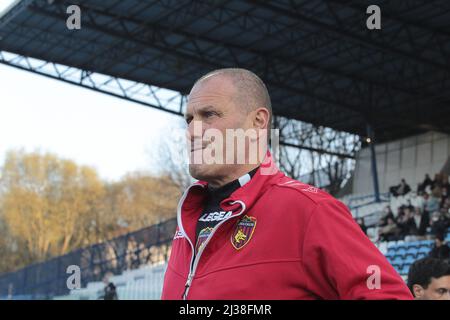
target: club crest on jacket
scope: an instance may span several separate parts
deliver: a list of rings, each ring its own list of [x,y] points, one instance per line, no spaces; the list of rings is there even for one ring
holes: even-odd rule
[[[241,218],[236,227],[236,228],[231,237],[231,242],[234,248],[238,250],[245,246],[250,240],[252,236],[256,226],[256,218],[249,216],[245,215],[245,216]]]

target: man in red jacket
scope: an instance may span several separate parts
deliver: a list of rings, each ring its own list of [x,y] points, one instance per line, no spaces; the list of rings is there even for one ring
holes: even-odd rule
[[[363,233],[343,204],[321,190],[289,178],[277,169],[267,148],[267,131],[270,127],[271,113],[270,99],[264,84],[253,72],[241,69],[221,69],[208,74],[197,81],[190,93],[186,114],[190,151],[190,174],[199,181],[187,188],[179,203],[177,215],[178,224],[164,281],[162,299],[412,299],[412,295],[401,278],[378,250]],[[245,136],[243,144],[236,146],[229,136],[239,130],[256,132]],[[254,145],[261,147],[255,156]],[[217,142],[226,141],[223,148]],[[224,154],[229,161],[223,161]]]

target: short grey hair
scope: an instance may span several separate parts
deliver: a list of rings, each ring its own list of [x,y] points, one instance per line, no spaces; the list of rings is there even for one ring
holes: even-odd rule
[[[269,110],[269,118],[268,131],[271,128],[272,110],[271,100],[266,86],[262,80],[254,73],[246,69],[240,68],[224,68],[212,71],[206,74],[197,80],[194,85],[193,88],[202,81],[206,81],[213,76],[218,75],[224,75],[231,80],[236,90],[236,94],[233,98],[236,105],[245,107],[244,111],[249,112],[258,108],[263,107]]]

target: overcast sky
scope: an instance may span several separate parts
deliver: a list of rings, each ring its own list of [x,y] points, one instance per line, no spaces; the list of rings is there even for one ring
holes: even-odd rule
[[[180,127],[181,118],[167,113],[75,86],[0,64],[0,163],[3,163],[6,150],[23,148],[27,151],[39,150],[54,153],[61,157],[73,159],[78,163],[95,167],[103,178],[110,180],[119,178],[127,172],[138,170],[147,170],[158,172],[157,164],[152,157],[154,149],[176,128]]]
[[[16,0],[0,0],[0,14],[11,4]]]

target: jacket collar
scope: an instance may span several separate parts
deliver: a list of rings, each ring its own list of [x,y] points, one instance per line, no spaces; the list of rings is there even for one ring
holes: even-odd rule
[[[248,210],[270,186],[277,183],[284,175],[277,167],[269,151],[268,151],[265,158],[256,172],[252,179],[232,193],[229,197],[221,201],[220,205],[226,211],[232,211],[234,215],[238,215],[243,214],[242,209]],[[203,206],[207,196],[207,189],[208,183],[205,181],[198,181],[187,188],[180,201],[178,206],[177,215],[178,225],[181,232],[190,239],[194,239],[195,232],[195,228],[198,218],[199,212]]]

